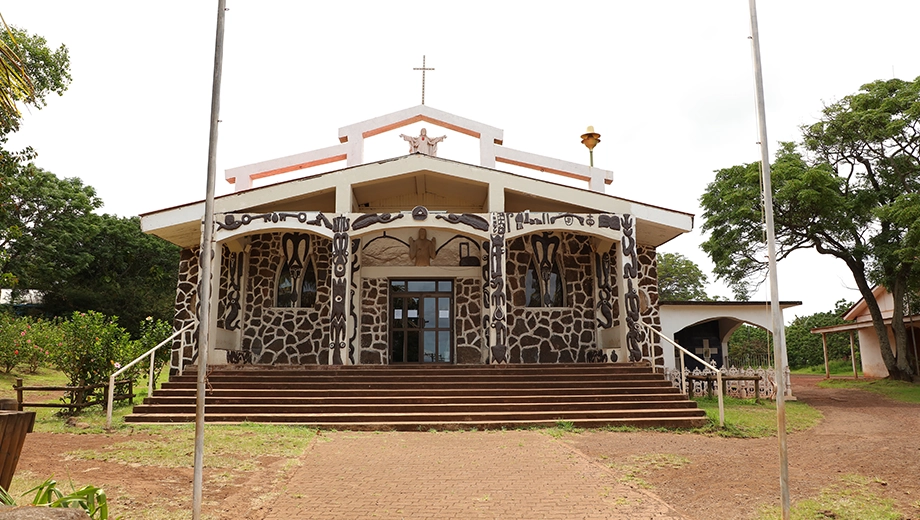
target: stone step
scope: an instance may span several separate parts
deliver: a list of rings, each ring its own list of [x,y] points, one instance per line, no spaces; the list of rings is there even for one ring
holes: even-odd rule
[[[445,383],[458,382],[472,383],[477,382],[490,383],[511,383],[523,381],[559,381],[598,382],[627,379],[633,381],[662,381],[661,375],[634,373],[617,375],[601,374],[488,374],[454,374],[450,373],[414,374],[324,374],[294,375],[287,373],[277,375],[238,373],[220,373],[208,375],[207,380],[212,384],[227,382],[237,382],[243,379],[252,383],[271,383],[288,381],[321,382],[385,382],[396,381],[409,383],[416,382],[441,382]],[[189,376],[171,378],[170,383],[196,383],[196,378]]]
[[[274,404],[299,405],[326,404],[438,404],[468,403],[472,404],[487,403],[526,403],[585,402],[608,402],[612,403],[642,401],[664,402],[673,401],[687,401],[686,396],[678,393],[608,394],[573,394],[543,395],[531,394],[515,396],[501,395],[472,396],[468,395],[455,395],[435,396],[418,394],[382,397],[377,395],[341,396],[331,396],[324,392],[320,396],[306,397],[299,392],[277,392],[265,391],[263,395],[253,395],[233,391],[223,392],[207,393],[206,404],[246,404],[254,406]],[[181,395],[166,396],[158,394],[144,399],[144,404],[194,405],[196,401],[195,393],[191,391]]]
[[[540,402],[518,403],[451,403],[425,404],[419,403],[371,404],[295,404],[283,402],[258,404],[259,414],[308,414],[312,416],[327,414],[383,414],[409,412],[416,414],[471,413],[480,413],[557,412],[571,412],[637,410],[646,410],[650,408],[667,409],[695,408],[695,403],[688,401],[635,401],[613,402],[605,401],[595,402],[570,401],[552,403]],[[159,403],[136,405],[133,413],[195,413],[195,404]],[[246,414],[255,409],[252,404],[233,404],[221,402],[211,403],[206,402],[206,412],[210,414]]]
[[[579,418],[546,420],[502,421],[424,421],[399,423],[395,422],[370,421],[362,422],[328,422],[324,423],[288,421],[284,424],[331,430],[373,431],[427,431],[431,430],[446,431],[481,429],[486,430],[550,427],[559,426],[562,422],[566,427],[581,428],[616,428],[621,427],[689,429],[702,427],[708,424],[708,419],[699,417],[678,417],[660,418],[627,417],[629,418],[584,419]],[[195,421],[195,415],[160,415],[138,420],[133,416],[126,416],[126,422],[141,423],[190,423]],[[231,420],[222,416],[206,416],[207,423],[240,424],[245,421]],[[265,420],[261,423],[274,423],[282,421]]]
[[[209,371],[206,387],[206,421],[227,423],[264,422],[312,425],[324,428],[375,429],[440,429],[545,426],[564,421],[585,427],[619,426],[697,427],[708,423],[705,413],[661,375],[644,364],[565,365],[437,366],[406,365],[385,367],[349,366],[296,367],[218,366]],[[126,418],[127,423],[194,422],[197,381],[195,370],[188,370],[183,376],[174,376]]]
[[[425,413],[408,412],[394,413],[322,413],[306,415],[302,413],[262,413],[253,411],[248,413],[206,414],[206,421],[219,422],[294,423],[316,425],[320,426],[331,423],[356,423],[367,422],[390,423],[408,423],[417,424],[425,422],[449,423],[454,422],[525,422],[529,421],[552,422],[577,420],[593,420],[598,421],[637,418],[647,419],[660,418],[705,418],[705,411],[698,409],[685,410],[679,409],[654,409],[639,410],[606,410],[566,412],[550,411],[478,412],[447,412]],[[126,422],[144,422],[144,414],[133,414],[126,417]],[[181,413],[177,414],[156,414],[161,417],[177,417],[194,418],[194,413]]]
[[[349,397],[398,397],[423,395],[434,396],[509,396],[536,395],[555,396],[580,393],[589,394],[624,395],[655,394],[675,394],[680,395],[677,389],[669,385],[650,386],[596,387],[592,386],[580,387],[576,386],[552,388],[538,386],[534,387],[500,388],[493,387],[463,388],[432,388],[420,389],[416,386],[405,388],[382,388],[370,386],[359,388],[353,388],[342,386],[333,386],[329,388],[313,388],[295,389],[271,387],[249,388],[242,388],[234,386],[218,387],[207,387],[206,392],[210,395],[234,396],[243,397],[249,395],[281,395]],[[196,396],[196,386],[189,385],[156,390],[155,396]]]
[[[541,381],[543,380],[478,382],[460,381],[442,382],[434,380],[404,381],[391,380],[383,381],[358,381],[354,382],[340,381],[310,381],[288,379],[275,381],[252,381],[244,380],[208,382],[208,387],[214,389],[222,388],[255,389],[265,388],[295,390],[328,390],[346,388],[372,388],[380,390],[411,389],[419,390],[454,389],[466,389],[471,390],[484,388],[498,391],[503,389],[554,388],[576,388],[582,385],[594,388],[627,388],[632,387],[655,388],[671,388],[670,382],[662,380],[620,380],[616,379],[573,381]],[[164,383],[163,389],[194,388],[193,383]]]

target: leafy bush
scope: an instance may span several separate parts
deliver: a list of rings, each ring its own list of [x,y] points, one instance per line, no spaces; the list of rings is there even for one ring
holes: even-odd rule
[[[84,486],[78,490],[74,488],[71,482],[72,492],[66,495],[57,488],[57,482],[50,478],[41,484],[25,492],[23,496],[35,492],[31,505],[58,508],[81,508],[94,520],[107,520],[109,516],[107,498],[103,489],[90,485]],[[0,486],[0,503],[10,506],[15,506],[17,502]]]
[[[61,341],[51,352],[50,358],[53,365],[68,377],[70,386],[87,386],[107,382],[112,372],[135,357],[134,343],[130,339],[129,334],[117,324],[117,318],[110,318],[94,311],[89,311],[85,313],[75,312],[69,320],[60,324]]]
[[[139,330],[140,338],[137,340],[135,349],[136,355],[140,355],[157,345],[170,336],[173,332],[171,324],[163,320],[155,320],[151,317],[148,317],[140,323]],[[154,359],[154,381],[158,380],[163,369],[170,362],[171,354],[171,346],[167,345],[160,348],[157,352]],[[149,365],[143,362],[138,365],[145,367],[149,367]]]
[[[27,365],[30,373],[35,374],[39,368],[46,365],[52,349],[61,344],[61,338],[60,329],[57,323],[41,320],[25,320],[24,334],[20,334],[20,344],[18,350],[19,362]]]
[[[744,325],[734,331],[729,338],[728,343],[728,352],[730,360],[771,359],[772,347],[772,342],[768,331],[759,327]]]
[[[0,312],[0,366],[7,374],[19,363],[17,343],[20,336],[20,325],[12,314]]]

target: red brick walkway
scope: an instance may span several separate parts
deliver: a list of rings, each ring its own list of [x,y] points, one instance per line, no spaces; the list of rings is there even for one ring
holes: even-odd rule
[[[610,471],[544,433],[527,431],[500,432],[324,432],[301,459],[302,465],[294,470],[280,497],[263,508],[264,520],[316,519],[612,519],[681,519],[680,515],[651,493],[620,484]]]

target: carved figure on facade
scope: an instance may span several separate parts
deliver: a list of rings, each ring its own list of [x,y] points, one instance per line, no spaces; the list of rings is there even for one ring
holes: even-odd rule
[[[384,224],[389,223],[395,220],[403,218],[403,214],[399,213],[395,214],[386,213],[382,214],[372,213],[374,214],[366,214],[356,218],[352,225],[352,230],[359,230],[374,224]]]
[[[489,280],[488,287],[491,291],[486,299],[491,310],[491,316],[488,320],[487,331],[490,327],[494,333],[494,339],[489,346],[493,363],[507,363],[507,350],[508,328],[506,318],[506,301],[504,267],[506,256],[505,236],[506,230],[506,215],[502,213],[492,213],[492,233],[489,248],[489,259],[488,263],[489,273]]]
[[[347,345],[347,314],[349,281],[345,276],[349,274],[347,267],[350,241],[348,233],[350,224],[348,217],[340,216],[334,219],[333,223],[332,258],[333,271],[332,290],[332,306],[330,330],[330,348],[333,359],[333,364],[343,364],[342,354]]]
[[[223,222],[217,221],[218,231],[223,230],[235,230],[256,220],[261,218],[265,223],[270,222],[275,223],[282,222],[286,222],[288,218],[292,218],[303,224],[314,226],[324,226],[328,229],[332,229],[333,225],[325,215],[321,212],[317,213],[314,219],[309,218],[310,214],[306,212],[291,213],[287,212],[273,212],[255,215],[245,214],[241,215],[238,221],[235,214],[226,214]]]
[[[519,231],[524,229],[525,224],[528,225],[543,224],[545,221],[546,214],[544,214],[544,218],[543,220],[530,217],[530,211],[526,211],[521,213],[517,213],[514,218],[515,218],[516,231],[517,229]]]
[[[597,289],[597,323],[600,328],[610,328],[613,324],[613,306],[612,302],[613,292],[610,276],[611,258],[609,252],[595,253],[595,266]]]
[[[243,274],[244,252],[238,252],[236,253],[231,253],[229,266],[229,285],[226,297],[226,312],[223,319],[224,327],[228,330],[237,330],[240,328],[241,304],[241,285]]]
[[[635,283],[638,276],[638,261],[632,216],[627,214],[622,216],[621,222],[622,228],[622,237],[621,246],[624,259],[622,276],[626,284],[625,313],[627,328],[626,338],[627,342],[627,350],[629,354],[629,360],[634,362],[642,360],[642,350],[640,345],[645,339],[645,332],[641,330],[639,322],[641,318],[639,297]]]
[[[427,130],[422,128],[418,137],[409,136],[401,133],[399,136],[410,144],[410,149],[409,153],[421,153],[426,155],[435,156],[437,155],[437,144],[446,139],[446,135],[441,137],[429,138],[427,135]]]
[[[420,228],[418,232],[418,239],[409,238],[409,258],[414,261],[414,266],[430,266],[432,261],[437,257],[436,238],[427,239],[427,232],[424,228]]]
[[[353,324],[351,336],[349,339],[348,356],[352,365],[356,363],[355,356],[358,344],[359,316],[358,317],[359,302],[357,301],[358,291],[358,282],[360,278],[360,252],[361,238],[355,238],[351,240],[352,258],[350,276],[351,294],[350,315]]]
[[[488,221],[478,215],[465,213],[460,215],[453,214],[441,215],[437,215],[436,218],[445,220],[453,224],[464,224],[478,230],[484,231],[488,231]]]

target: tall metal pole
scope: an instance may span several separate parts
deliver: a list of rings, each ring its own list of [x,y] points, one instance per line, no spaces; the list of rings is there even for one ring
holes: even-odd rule
[[[766,126],[765,108],[758,25],[756,11],[756,0],[749,0],[757,108],[761,154],[765,223],[767,236],[770,290],[774,345],[774,362],[775,368],[777,421],[780,456],[780,479],[783,520],[790,520],[790,500],[788,482],[788,467],[786,438],[785,393],[784,339],[782,313],[779,303],[774,220],[773,209],[770,159]]]
[[[209,344],[211,285],[213,249],[214,196],[215,192],[216,162],[223,49],[225,9],[226,0],[218,0],[218,6],[215,51],[212,91],[210,131],[207,170],[207,187],[199,263],[200,280],[198,289],[199,301],[198,368],[196,394],[196,420],[193,493],[193,520],[199,520],[201,516],[203,472],[204,430],[205,404],[205,387],[208,359]]]

